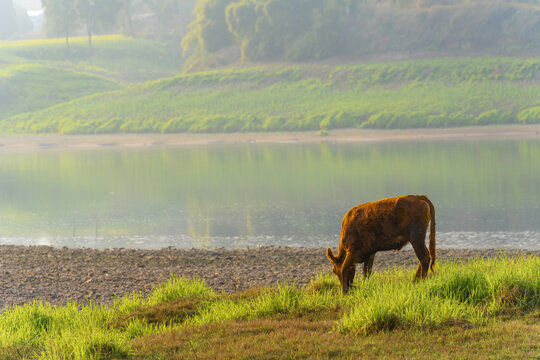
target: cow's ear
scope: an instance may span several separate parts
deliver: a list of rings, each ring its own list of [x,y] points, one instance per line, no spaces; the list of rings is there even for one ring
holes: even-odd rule
[[[336,261],[334,254],[332,252],[331,248],[327,248],[326,253],[327,258],[333,263],[335,263],[335,259]]]

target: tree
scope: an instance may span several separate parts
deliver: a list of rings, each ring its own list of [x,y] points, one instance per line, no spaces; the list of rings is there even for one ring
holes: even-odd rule
[[[257,15],[254,2],[251,0],[244,0],[230,4],[226,9],[226,20],[228,24],[228,30],[234,35],[236,39],[241,45],[242,62],[254,57],[253,56],[251,47],[254,37],[254,30],[256,26],[257,19]]]
[[[116,23],[117,15],[122,5],[119,0],[75,0],[76,8],[77,12],[82,20],[83,20],[86,26],[88,36],[89,48],[92,48],[92,34],[99,28],[105,30],[111,27]]]
[[[126,34],[132,37],[136,36],[135,35],[132,18],[132,0],[122,0],[121,12],[122,16],[121,26],[124,31],[124,34]]]
[[[342,0],[330,0],[325,3],[323,10],[314,9],[312,23],[312,32],[315,36],[316,46],[314,58],[321,59],[337,55],[341,55],[346,51],[345,44],[347,4]]]
[[[196,18],[190,25],[190,32],[182,39],[182,44],[185,53],[192,52],[198,55],[203,55],[216,52],[218,50],[234,44],[234,39],[232,35],[228,30],[228,26],[225,17],[225,9],[234,0],[199,0],[196,5],[194,11]]]
[[[341,55],[344,51],[345,24],[348,7],[348,0],[243,0],[230,4],[226,10],[226,18],[229,30],[240,45],[243,60],[271,60],[276,59],[299,60],[321,59],[334,55]]]
[[[71,31],[78,25],[78,18],[74,0],[42,0],[42,5],[44,8],[44,13],[46,24],[46,33],[53,36],[63,34],[66,40],[66,45],[69,53],[69,36],[71,35]]]
[[[0,0],[0,39],[5,39],[17,32],[16,14],[13,5],[12,0]]]
[[[130,36],[136,36],[136,30],[143,30],[137,27],[142,25],[146,27],[145,31],[149,34],[155,35],[165,39],[171,38],[177,41],[184,36],[187,30],[187,26],[194,18],[192,12],[196,4],[197,0],[116,0],[121,1],[120,18],[120,24],[124,33]]]
[[[181,0],[143,0],[152,13],[156,16],[158,24],[160,37],[165,37],[177,35],[181,35],[182,29],[180,17],[181,12],[180,11]],[[180,34],[176,33],[180,32]]]

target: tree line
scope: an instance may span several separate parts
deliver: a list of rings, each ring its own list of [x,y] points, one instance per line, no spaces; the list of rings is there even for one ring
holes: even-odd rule
[[[43,31],[47,37],[65,37],[68,48],[70,36],[86,34],[88,36],[89,46],[92,47],[92,34],[122,33],[129,36],[152,37],[162,39],[173,40],[179,42],[184,35],[193,17],[192,11],[197,0],[41,0],[44,11],[44,18]],[[16,24],[15,7],[12,0],[0,0],[0,39],[6,39],[23,30]],[[28,21],[28,16],[24,14]]]
[[[481,0],[198,0],[194,10],[195,18],[182,42],[184,52],[195,62],[224,60],[219,54],[232,47],[240,48],[240,57],[245,61],[270,61],[274,60],[301,61],[323,59],[335,56],[343,57],[364,55],[396,51],[474,51],[493,48],[519,51],[540,50],[540,0],[500,0],[488,2]]]
[[[405,51],[464,51],[488,49],[504,49],[507,53],[513,51],[537,51],[540,47],[540,0],[496,0],[488,2],[484,0],[42,0],[45,13],[45,31],[48,36],[65,36],[68,48],[70,35],[85,33],[91,48],[94,33],[122,32],[130,36],[152,36],[181,43],[189,64],[203,64],[207,62],[227,62],[229,58],[246,61],[304,61],[324,59],[335,56],[342,57]],[[8,28],[13,28],[13,0],[0,0],[0,38],[9,36]]]
[[[92,43],[92,33],[107,33],[120,31],[129,36],[152,36],[160,38],[181,38],[192,16],[192,9],[196,0],[41,0],[45,11],[45,29],[48,36],[65,36],[67,45],[69,46],[69,37],[81,28],[85,30],[88,37],[90,48]]]

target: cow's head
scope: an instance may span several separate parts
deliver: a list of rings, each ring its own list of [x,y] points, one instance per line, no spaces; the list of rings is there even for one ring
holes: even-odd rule
[[[326,255],[332,265],[332,271],[337,275],[340,280],[341,283],[342,279],[342,274],[341,269],[342,265],[342,261],[338,261],[340,260],[333,255],[331,248],[327,248]]]
[[[348,271],[347,277],[351,283],[354,276],[354,266],[348,269],[343,269],[343,261],[333,255],[332,251],[329,247],[326,251],[326,256],[332,265],[332,270],[339,280],[341,284],[341,288],[344,294],[349,290],[350,284],[343,281],[343,271]]]

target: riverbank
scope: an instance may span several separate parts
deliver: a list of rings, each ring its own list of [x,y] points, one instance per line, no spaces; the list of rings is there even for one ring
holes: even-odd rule
[[[468,139],[532,138],[540,138],[540,124],[536,125],[511,125],[460,127],[452,128],[392,130],[357,129],[333,130],[329,132],[327,136],[322,136],[314,131],[292,132],[223,133],[194,134],[190,133],[168,134],[112,134],[90,135],[24,135],[0,136],[0,153],[65,150],[83,150],[145,148],[170,147],[222,144],[269,143],[281,144],[292,143],[390,141],[406,141]]]
[[[182,249],[140,250],[117,249],[105,250],[56,248],[40,246],[25,247],[21,246],[0,246],[0,288],[2,292],[0,303],[1,310],[12,304],[23,304],[38,299],[57,305],[64,304],[70,299],[82,302],[95,302],[112,303],[114,299],[133,292],[147,295],[157,285],[176,275],[204,279],[213,290],[230,293],[260,286],[271,286],[282,281],[289,281],[301,286],[308,284],[313,275],[320,272],[330,272],[330,265],[325,256],[325,249],[270,247],[252,249],[218,250]],[[540,254],[532,251],[466,250],[438,250],[437,261],[460,261],[503,254],[510,255]],[[386,268],[405,265],[415,267],[417,263],[415,253],[411,250],[398,252],[381,252],[376,255],[374,270],[379,271]],[[411,279],[414,271],[411,267]]]

